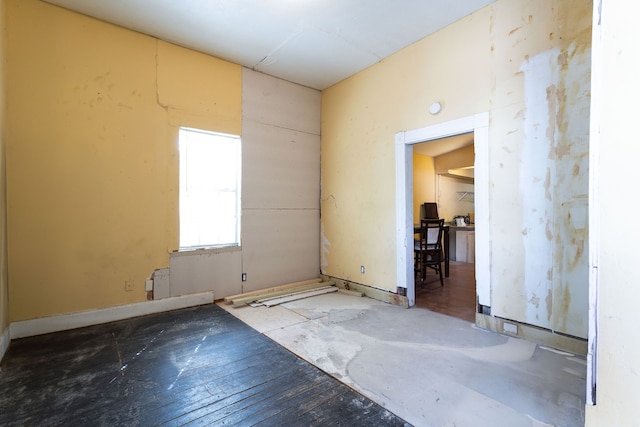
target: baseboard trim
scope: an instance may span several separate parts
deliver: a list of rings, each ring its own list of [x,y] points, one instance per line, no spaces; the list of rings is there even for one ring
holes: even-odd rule
[[[10,323],[10,339],[20,338],[105,323],[156,313],[195,306],[214,303],[214,292],[200,293],[124,305],[106,308],[52,316]]]
[[[481,328],[490,330],[504,335],[522,338],[535,343],[581,355],[587,355],[587,340],[556,333],[550,330],[510,320],[479,313],[476,313],[476,325]]]
[[[340,289],[342,289],[360,292],[369,297],[384,302],[408,308],[408,300],[406,296],[400,295],[389,290],[381,289],[358,283],[326,275],[320,275],[321,278],[326,281],[330,280],[334,280],[336,286]]]
[[[7,327],[0,336],[0,362],[1,362],[9,346],[11,338],[10,337],[10,327]]]

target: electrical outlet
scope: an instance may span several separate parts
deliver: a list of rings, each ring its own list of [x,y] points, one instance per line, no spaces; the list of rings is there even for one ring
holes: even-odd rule
[[[145,291],[150,292],[148,291],[153,291],[153,280],[151,279],[146,279],[145,284]]]
[[[365,274],[365,266],[363,265],[362,264],[360,268],[361,274]]]
[[[135,283],[134,280],[126,280],[125,283],[125,290],[126,292],[133,291],[135,287]]]
[[[510,334],[517,335],[518,333],[518,327],[516,324],[506,323],[507,322],[503,323],[503,331]]]
[[[247,274],[246,273],[242,273],[241,279],[242,277],[242,282],[246,282],[247,278]]]

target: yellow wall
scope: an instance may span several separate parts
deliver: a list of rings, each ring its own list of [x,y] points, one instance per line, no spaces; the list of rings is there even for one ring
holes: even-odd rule
[[[16,321],[56,314],[112,306],[145,300],[144,280],[154,269],[168,266],[169,252],[177,248],[177,126],[186,125],[239,134],[241,127],[241,67],[178,47],[35,0],[8,0],[6,14],[7,30],[6,43],[7,109],[6,120],[9,279],[10,321]],[[133,281],[135,289],[125,293],[125,281]]]
[[[327,265],[322,268],[325,274],[395,291],[396,287],[395,187],[394,138],[397,132],[422,127],[488,110],[491,86],[490,59],[490,8],[486,8],[406,48],[394,55],[323,92],[322,127],[322,195],[321,205],[324,234],[323,249],[326,253]],[[443,111],[437,116],[430,116],[427,107],[437,99],[443,102]],[[360,274],[360,265],[366,265],[366,275]]]
[[[492,314],[579,336],[586,336],[586,241],[586,160],[588,156],[588,114],[591,14],[591,2],[583,0],[500,0],[324,91],[322,117],[322,192],[321,203],[323,234],[322,250],[327,256],[322,272],[328,275],[394,291],[397,286],[396,268],[395,167],[395,134],[489,111],[490,120],[488,156],[490,224],[483,224],[491,230],[491,284]],[[428,106],[438,100],[444,107],[436,117],[428,114]],[[540,199],[545,208],[536,210],[533,201]],[[366,265],[366,274],[360,274],[360,265]]]
[[[0,337],[8,327],[9,323],[8,289],[7,270],[6,209],[6,202],[5,151],[5,81],[4,66],[5,62],[2,57],[5,51],[5,0],[0,0]],[[2,355],[0,347],[0,359]]]
[[[434,158],[429,156],[413,154],[413,213],[414,223],[417,223],[420,217],[420,205],[426,202],[436,202],[435,178],[434,165]]]

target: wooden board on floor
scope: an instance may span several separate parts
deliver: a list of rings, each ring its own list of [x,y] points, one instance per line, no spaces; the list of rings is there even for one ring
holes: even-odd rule
[[[285,290],[295,288],[301,286],[318,283],[324,281],[320,278],[315,278],[317,279],[313,279],[302,281],[292,283],[264,289],[260,290],[252,291],[240,294],[225,297],[224,300],[225,303],[230,304],[232,300],[245,297],[254,296],[258,296],[267,293],[276,292],[281,290]]]
[[[328,293],[337,292],[338,288],[334,286],[329,286],[321,288],[310,291],[301,292],[276,298],[270,298],[266,300],[259,300],[259,302],[268,307],[278,305],[284,303],[307,298]]]
[[[254,295],[254,294],[247,296],[240,296],[231,300],[226,304],[241,305],[257,301],[263,299],[277,297],[298,292],[312,290],[336,284],[332,281],[328,281],[326,282],[321,282],[310,284],[302,285],[290,288],[283,289],[276,291]]]

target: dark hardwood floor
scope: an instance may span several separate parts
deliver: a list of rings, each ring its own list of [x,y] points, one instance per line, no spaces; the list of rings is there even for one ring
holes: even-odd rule
[[[215,305],[198,307],[13,341],[0,366],[0,426],[101,425],[123,426],[140,425],[241,425],[290,426],[334,425],[355,426],[396,426],[407,425],[403,420],[293,354]]]
[[[416,306],[428,309],[432,311],[463,319],[475,323],[476,300],[475,277],[475,264],[451,261],[450,264],[450,273],[449,277],[444,279],[444,286],[441,287],[438,276],[431,269],[427,273],[426,280],[422,283],[416,283]]]

